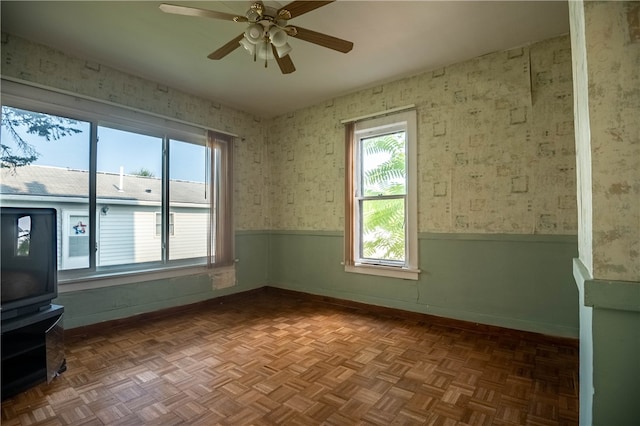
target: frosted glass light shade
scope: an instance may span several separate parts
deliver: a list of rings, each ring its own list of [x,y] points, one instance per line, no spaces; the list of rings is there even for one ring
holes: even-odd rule
[[[274,59],[274,56],[272,50],[271,45],[266,43],[262,43],[258,45],[257,46],[257,57],[261,59],[268,59],[266,60]]]
[[[247,40],[254,44],[259,43],[263,39],[264,33],[264,29],[262,25],[258,24],[251,24],[246,29],[244,34]]]
[[[250,42],[247,38],[243,38],[240,42],[241,45],[253,56],[255,53],[256,49],[256,45]]]
[[[279,47],[284,46],[287,42],[288,37],[286,33],[286,32],[281,29],[276,27],[272,27],[269,31],[269,35],[271,42],[274,46]]]
[[[278,54],[279,57],[281,58],[285,56],[292,50],[291,46],[287,43],[283,44],[285,45],[280,46],[276,46],[276,50]]]

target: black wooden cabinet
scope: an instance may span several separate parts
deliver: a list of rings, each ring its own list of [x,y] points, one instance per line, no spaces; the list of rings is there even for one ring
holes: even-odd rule
[[[64,352],[63,326],[62,322],[64,307],[57,305],[51,305],[47,309],[27,315],[2,321],[1,328],[2,337],[1,348],[1,385],[2,399],[5,399],[44,381],[50,382],[53,378],[66,370],[66,362]]]

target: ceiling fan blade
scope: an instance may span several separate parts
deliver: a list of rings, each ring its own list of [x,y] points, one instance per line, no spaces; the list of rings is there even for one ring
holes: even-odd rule
[[[217,60],[221,59],[236,49],[241,46],[239,42],[244,36],[244,32],[215,51],[208,55],[208,59]]]
[[[294,1],[285,6],[278,10],[278,15],[283,17],[281,19],[291,19],[331,3],[336,0],[332,0],[328,1]],[[287,15],[286,11],[290,12]]]
[[[312,43],[328,48],[344,53],[351,51],[353,47],[353,43],[345,40],[296,26],[287,26],[287,31],[290,36]]]
[[[238,22],[247,22],[247,18],[243,16],[228,14],[228,13],[196,8],[163,3],[159,6],[160,10],[166,13],[182,15],[217,19],[228,20]]]
[[[293,72],[296,70],[294,65],[289,55],[288,54],[281,58],[278,55],[276,47],[272,45],[273,54],[280,69],[283,74],[288,74]]]

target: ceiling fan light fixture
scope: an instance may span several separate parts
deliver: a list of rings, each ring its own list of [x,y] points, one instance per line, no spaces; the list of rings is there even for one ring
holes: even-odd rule
[[[245,37],[240,42],[240,43],[244,48],[244,49],[248,51],[250,55],[254,56],[254,55],[256,51],[256,44],[255,44],[251,42]]]
[[[288,43],[283,44],[285,45],[280,46],[276,46],[276,50],[279,58],[282,58],[291,52],[292,48],[291,47]]]
[[[264,28],[261,24],[255,23],[249,25],[246,29],[244,34],[246,39],[250,42],[254,44],[261,42],[264,37],[264,32],[265,32]]]
[[[269,37],[272,44],[276,47],[281,47],[287,44],[288,36],[284,30],[274,26],[269,29]]]
[[[269,43],[262,43],[257,45],[257,56],[259,59],[270,60],[275,59],[272,50]]]

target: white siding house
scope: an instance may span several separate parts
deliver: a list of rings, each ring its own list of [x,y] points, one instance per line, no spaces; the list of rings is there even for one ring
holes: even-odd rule
[[[157,261],[162,259],[161,215],[162,184],[160,178],[97,172],[96,234],[98,267]],[[58,265],[61,270],[88,267],[89,216],[88,209],[89,173],[85,171],[43,166],[29,165],[12,170],[2,169],[0,187],[0,205],[10,207],[45,207],[56,208],[58,215]],[[210,205],[206,195],[207,187],[204,183],[172,180],[170,184],[169,260],[203,257],[207,256],[207,241]]]

